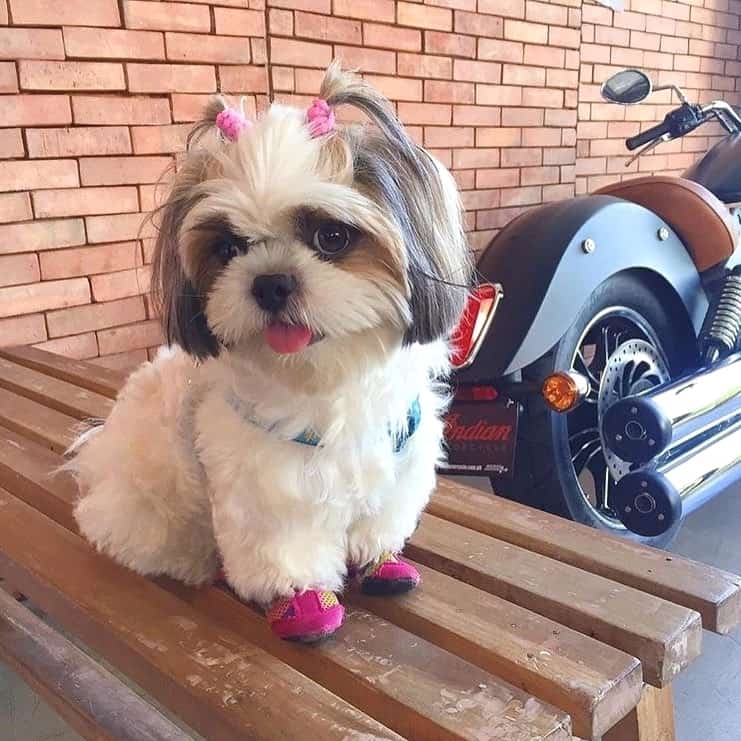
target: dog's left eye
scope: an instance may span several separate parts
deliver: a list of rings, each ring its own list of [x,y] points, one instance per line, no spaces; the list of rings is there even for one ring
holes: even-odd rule
[[[313,244],[316,249],[323,254],[328,255],[334,255],[340,253],[348,247],[351,241],[351,229],[345,225],[334,222],[327,222],[320,225],[315,232],[313,238]]]

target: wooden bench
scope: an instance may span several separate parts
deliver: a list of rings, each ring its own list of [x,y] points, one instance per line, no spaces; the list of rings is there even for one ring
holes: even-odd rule
[[[725,634],[741,621],[741,577],[658,551],[643,548],[443,479],[406,552],[423,574],[422,586],[412,594],[393,599],[364,597],[352,589],[346,596],[347,622],[336,637],[317,647],[302,647],[273,638],[261,614],[218,586],[191,589],[167,580],[148,581],[99,555],[77,534],[71,512],[77,489],[67,474],[54,475],[81,419],[107,416],[124,378],[122,374],[26,348],[0,351],[0,578],[6,591],[25,594],[59,626],[148,693],[150,699],[208,739],[265,738],[496,739],[522,741],[604,737],[608,741],[669,741],[674,738],[671,681],[701,653],[702,628]],[[17,601],[0,598],[0,658],[16,668],[57,707],[81,734],[89,738],[182,739],[189,735]]]

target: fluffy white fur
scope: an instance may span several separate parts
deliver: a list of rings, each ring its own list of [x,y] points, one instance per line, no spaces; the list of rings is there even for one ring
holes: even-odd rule
[[[384,191],[358,181],[361,158],[377,141],[353,130],[329,139],[310,139],[301,111],[275,106],[235,144],[223,142],[211,130],[186,162],[168,206],[173,234],[160,235],[160,272],[182,270],[181,279],[162,274],[167,329],[179,321],[172,338],[188,348],[197,330],[219,349],[192,355],[174,345],[132,374],[106,423],[81,437],[69,466],[77,476],[82,494],[74,512],[81,531],[97,548],[144,575],[166,574],[195,585],[212,578],[221,559],[229,582],[241,597],[263,603],[312,587],[340,591],[349,565],[364,565],[385,550],[399,551],[413,531],[434,486],[436,463],[440,460],[446,390],[439,381],[448,373],[448,325],[419,340],[414,326],[436,326],[435,308],[454,316],[463,302],[448,295],[439,280],[466,281],[468,268],[458,200],[450,175],[436,164],[431,171],[412,161],[408,175],[398,177],[405,203],[382,198]],[[318,341],[292,356],[277,355],[265,342],[264,329],[273,318],[258,306],[248,287],[257,276],[277,272],[293,274],[301,287],[279,319],[311,327]],[[365,240],[346,264],[323,258],[297,234],[295,214],[306,210],[354,226]],[[374,123],[403,136],[386,103],[359,81],[332,68],[325,83],[327,99],[385,106]],[[249,248],[215,271],[209,267],[209,240],[214,218],[249,242]],[[422,413],[419,427],[400,452],[394,452],[391,433],[403,430],[411,403],[418,397]],[[425,214],[429,224],[412,225],[413,237],[404,231],[412,217],[394,210],[407,208]],[[293,438],[308,429],[322,436],[317,448],[294,442]],[[427,280],[437,293],[419,298]],[[419,253],[419,239],[431,255]],[[423,264],[423,280],[413,270]],[[457,274],[438,275],[440,267]],[[410,148],[412,158],[426,154]]]

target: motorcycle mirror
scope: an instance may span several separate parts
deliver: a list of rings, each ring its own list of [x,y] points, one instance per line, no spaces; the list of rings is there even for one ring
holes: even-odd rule
[[[639,103],[649,96],[652,91],[652,83],[649,77],[642,71],[635,69],[626,69],[617,73],[604,82],[600,91],[602,97],[607,101],[626,105]]]

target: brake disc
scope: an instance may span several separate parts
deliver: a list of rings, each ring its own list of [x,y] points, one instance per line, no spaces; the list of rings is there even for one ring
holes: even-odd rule
[[[615,481],[619,481],[622,477],[631,471],[632,464],[621,459],[610,449],[608,441],[603,437],[602,422],[605,413],[612,404],[625,397],[645,391],[670,380],[670,374],[665,361],[657,349],[645,340],[633,339],[621,344],[610,357],[601,377],[598,398],[598,423],[604,453],[607,465]]]

